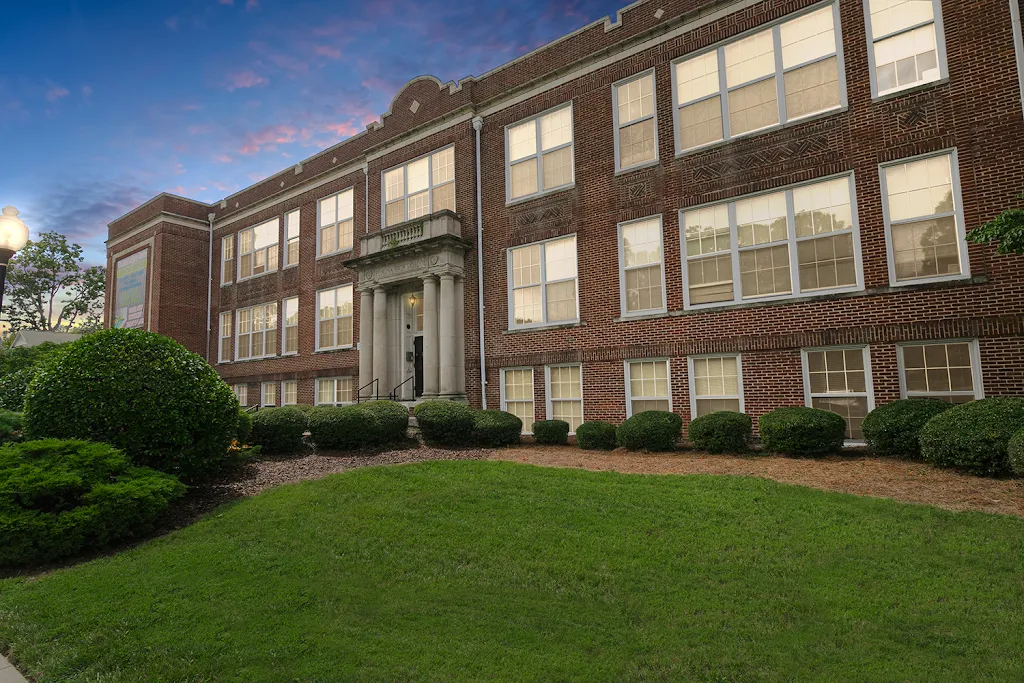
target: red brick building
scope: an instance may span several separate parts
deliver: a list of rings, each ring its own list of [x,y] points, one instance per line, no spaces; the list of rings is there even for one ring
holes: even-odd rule
[[[410,81],[368,130],[213,205],[163,194],[109,225],[108,320],[170,335],[209,360],[246,403],[337,403],[370,393],[460,398],[530,417],[621,421],[634,411],[659,407],[690,416],[716,409],[739,409],[755,417],[784,404],[831,408],[847,417],[852,438],[870,407],[904,396],[925,395],[956,401],[1023,391],[1024,371],[1024,260],[965,243],[964,233],[1011,205],[1024,185],[1021,13],[1016,0],[645,0],[478,77],[447,84],[427,75]]]

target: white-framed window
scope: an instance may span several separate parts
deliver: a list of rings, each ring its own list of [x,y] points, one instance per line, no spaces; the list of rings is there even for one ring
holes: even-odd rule
[[[383,206],[383,225],[387,227],[443,210],[455,211],[455,183],[454,146],[449,146],[386,171],[382,174]]]
[[[666,311],[665,282],[662,225],[662,217],[659,215],[618,224],[620,280],[620,310],[622,316],[639,315]]]
[[[355,400],[354,385],[354,379],[350,377],[341,377],[337,378],[318,378],[316,388],[316,405],[336,405],[350,403]]]
[[[249,385],[245,384],[234,384],[233,390],[239,403],[243,407],[248,406],[247,390]]]
[[[278,270],[278,247],[280,227],[280,222],[277,217],[261,224],[238,232],[238,281]]]
[[[680,212],[685,308],[701,308],[758,300],[769,300],[813,294],[863,290],[863,276],[853,174],[811,182],[790,188]]]
[[[676,146],[677,154],[743,135],[764,130],[809,116],[842,108],[847,104],[839,16],[839,3],[834,1],[783,19],[774,25],[751,32],[711,50],[674,61],[672,74]]]
[[[219,321],[219,335],[218,354],[219,362],[229,362],[231,358],[233,331],[232,311],[220,312]]]
[[[896,285],[967,278],[970,272],[960,188],[957,153],[952,150],[881,165],[881,180],[890,283]]]
[[[236,337],[235,360],[243,360],[269,357],[277,355],[277,320],[278,306],[275,302],[240,309],[236,310]]]
[[[809,348],[801,350],[805,401],[805,406],[837,413],[846,420],[846,440],[857,442],[863,442],[862,423],[867,414],[874,408],[870,355],[868,346],[849,347]]]
[[[936,341],[904,343],[897,346],[901,394],[902,398],[933,398],[953,403],[963,403],[984,398],[978,340],[944,340]]]
[[[285,214],[285,268],[297,265],[299,261],[300,213],[300,209],[296,209]]]
[[[532,118],[506,127],[506,179],[507,201],[510,202],[572,186],[574,179],[573,106],[571,102]]]
[[[688,356],[688,363],[691,405],[691,419],[715,412],[724,411],[743,412],[744,408],[743,395],[741,358],[739,354]]]
[[[668,412],[672,412],[671,387],[669,361],[665,359],[649,359],[625,361],[626,410],[627,418],[639,413],[652,410]]]
[[[353,342],[353,285],[347,284],[335,288],[319,291],[317,295],[318,307],[316,349],[321,350],[352,347]]]
[[[947,69],[941,6],[941,0],[864,0],[867,34],[869,45],[869,61],[872,95],[877,98],[912,87],[947,78]]]
[[[317,206],[317,256],[324,256],[340,252],[351,250],[353,246],[354,218],[354,190],[350,188],[319,200]]]
[[[509,315],[509,328],[571,322],[579,320],[578,302],[577,243],[575,235],[571,235],[508,249]]]
[[[221,253],[222,255],[221,278],[221,285],[231,284],[235,269],[234,238],[234,234],[222,237]]]
[[[519,417],[523,422],[522,433],[527,434],[532,434],[535,412],[533,377],[533,368],[505,368],[501,370],[501,404],[503,410]]]
[[[653,69],[638,75],[630,77],[613,85],[614,148],[615,148],[616,171],[624,170],[656,162],[658,158],[655,74]]]
[[[582,365],[554,365],[545,367],[547,403],[547,420],[562,420],[570,424],[570,434],[575,433],[576,429],[583,421],[583,406]]]
[[[298,354],[298,320],[299,316],[298,297],[291,297],[283,300],[282,304],[283,332],[282,355]]]
[[[298,403],[297,398],[297,380],[286,380],[281,383],[282,406],[295,405]]]
[[[273,407],[277,405],[277,382],[263,382],[261,385],[261,407]]]

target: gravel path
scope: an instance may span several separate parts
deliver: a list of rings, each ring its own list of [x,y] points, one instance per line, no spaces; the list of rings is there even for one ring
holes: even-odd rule
[[[671,454],[639,454],[622,451],[606,452],[582,451],[574,447],[520,446],[493,451],[491,458],[547,466],[630,473],[665,474],[707,474],[752,476],[825,490],[892,499],[903,502],[928,504],[951,510],[972,510],[1024,517],[1024,480],[987,479],[934,468],[921,463],[853,455],[820,459],[800,459],[777,456],[718,456],[697,452],[682,451]]]

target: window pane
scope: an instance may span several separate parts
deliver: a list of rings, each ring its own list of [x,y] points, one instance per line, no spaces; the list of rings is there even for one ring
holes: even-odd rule
[[[547,321],[553,322],[576,319],[577,315],[576,310],[576,281],[573,280],[547,285]]]
[[[384,177],[385,189],[385,199],[389,202],[405,195],[404,170],[402,167],[386,172]]]
[[[386,226],[394,225],[403,222],[405,219],[405,200],[402,199],[386,204],[385,213]]]
[[[728,301],[733,300],[734,296],[731,255],[725,255],[691,260],[687,263],[689,284],[689,300],[691,305]]]
[[[785,74],[784,81],[786,95],[787,117],[791,119],[837,107],[841,105],[837,62],[837,58],[833,57],[794,70]]]
[[[343,221],[338,224],[338,249],[348,249],[352,247],[353,241],[353,219],[349,219]]]
[[[630,267],[662,262],[661,246],[661,225],[657,218],[628,224],[622,226],[622,237],[624,262],[626,267]]]
[[[783,68],[789,68],[836,52],[832,7],[830,6],[781,24],[780,29],[783,63]]]
[[[737,399],[696,399],[696,416],[698,417],[715,412],[728,411],[735,412],[739,412],[740,409],[738,397]]]
[[[732,87],[766,76],[775,72],[774,50],[772,30],[766,30],[730,44],[725,47],[725,55],[727,86]]]
[[[538,190],[537,163],[533,158],[512,165],[510,170],[511,186],[512,184],[511,193],[512,198],[517,198],[536,193]]]
[[[455,183],[449,183],[434,188],[432,192],[433,196],[433,211],[436,212],[443,210],[455,211]]]
[[[299,255],[299,241],[296,239],[289,242],[287,246],[286,259],[286,265],[293,265],[298,263]]]
[[[516,324],[528,324],[542,322],[541,291],[541,286],[535,286],[514,290],[513,294],[514,306],[513,318]]]
[[[429,192],[423,192],[408,197],[408,219],[412,219],[429,214]]]
[[[891,226],[896,277],[898,281],[929,277],[960,274],[959,246],[955,217],[941,218]]]
[[[626,271],[626,302],[627,312],[661,309],[663,305],[663,299],[660,264]]]
[[[880,94],[910,85],[938,80],[940,76],[937,56],[934,23],[926,26],[879,41],[874,44],[877,85]]]
[[[543,176],[543,189],[550,189],[571,183],[573,181],[572,154],[573,150],[571,146],[548,153],[543,154],[542,158]]]
[[[920,217],[954,212],[954,204],[952,187],[951,158],[948,154],[888,167],[885,170],[890,220],[894,222]]]
[[[655,159],[656,154],[655,139],[655,121],[652,117],[639,123],[633,124],[620,129],[620,167],[624,168]]]
[[[513,287],[518,287],[537,284],[541,282],[541,245],[532,245],[512,250],[513,279]]]
[[[743,298],[747,298],[792,292],[789,268],[789,251],[787,246],[777,246],[740,252],[741,289]]]
[[[541,140],[541,151],[547,151],[572,141],[572,117],[570,108],[566,107],[541,117],[539,120]]]
[[[353,198],[354,194],[352,190],[347,190],[337,195],[338,206],[337,215],[337,221],[349,220],[353,218],[354,209]]]
[[[856,274],[853,238],[852,233],[835,236],[803,241],[798,244],[798,259],[800,278],[800,287],[803,291],[856,285]]]
[[[565,239],[550,241],[545,244],[546,278],[551,281],[577,277],[576,246],[575,237]]]
[[[688,256],[693,256],[726,251],[730,250],[730,230],[727,205],[722,204],[715,206],[687,212],[684,217],[685,227],[686,252]]]
[[[934,19],[932,1],[912,0],[869,0],[872,32],[876,38]]]
[[[525,157],[535,154],[537,150],[536,145],[536,121],[528,121],[528,122],[509,128],[509,149],[510,161],[516,161]]]
[[[804,237],[848,229],[852,227],[852,213],[848,178],[838,178],[833,180],[797,188],[793,190],[796,236]]]
[[[429,184],[429,158],[424,157],[407,165],[407,193],[411,194],[426,190]]]
[[[733,136],[779,123],[779,113],[775,77],[729,92],[730,122],[730,129]]]
[[[434,154],[432,158],[433,171],[432,182],[435,186],[450,182],[454,180],[454,148],[449,148]]]
[[[335,226],[331,225],[320,229],[320,254],[328,254],[333,252],[336,250],[335,237],[336,230]]]
[[[903,346],[903,354],[906,390],[917,395],[926,395],[932,392],[967,392],[973,397],[974,388],[973,369],[969,343],[965,342],[947,344],[931,344]]]
[[[787,210],[785,193],[768,194],[736,202],[737,238],[740,247],[759,245],[785,241],[788,235]]]
[[[334,403],[334,381],[329,379],[319,379],[317,382],[317,404],[330,404]]]
[[[299,221],[300,215],[299,211],[291,211],[286,216],[286,231],[287,239],[290,240],[299,236]]]
[[[713,50],[700,56],[677,63],[675,67],[676,72],[678,104],[681,105],[710,95],[720,91],[717,50]]]
[[[689,149],[721,140],[723,136],[721,105],[721,97],[713,97],[706,100],[681,108],[679,112],[680,138],[681,149]]]
[[[617,86],[616,90],[618,114],[618,125],[623,126],[639,119],[652,116],[654,112],[653,77],[648,75],[631,82]]]
[[[866,397],[822,397],[818,398],[812,398],[811,407],[822,410],[833,412],[843,417],[846,422],[846,430],[845,435],[847,439],[856,440],[863,440],[862,424],[867,412],[868,401]]]

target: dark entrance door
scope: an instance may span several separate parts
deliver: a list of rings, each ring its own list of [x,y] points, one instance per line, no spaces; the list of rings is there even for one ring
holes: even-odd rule
[[[414,393],[417,398],[422,396],[424,387],[423,384],[424,380],[423,375],[423,336],[416,336],[414,339]]]

